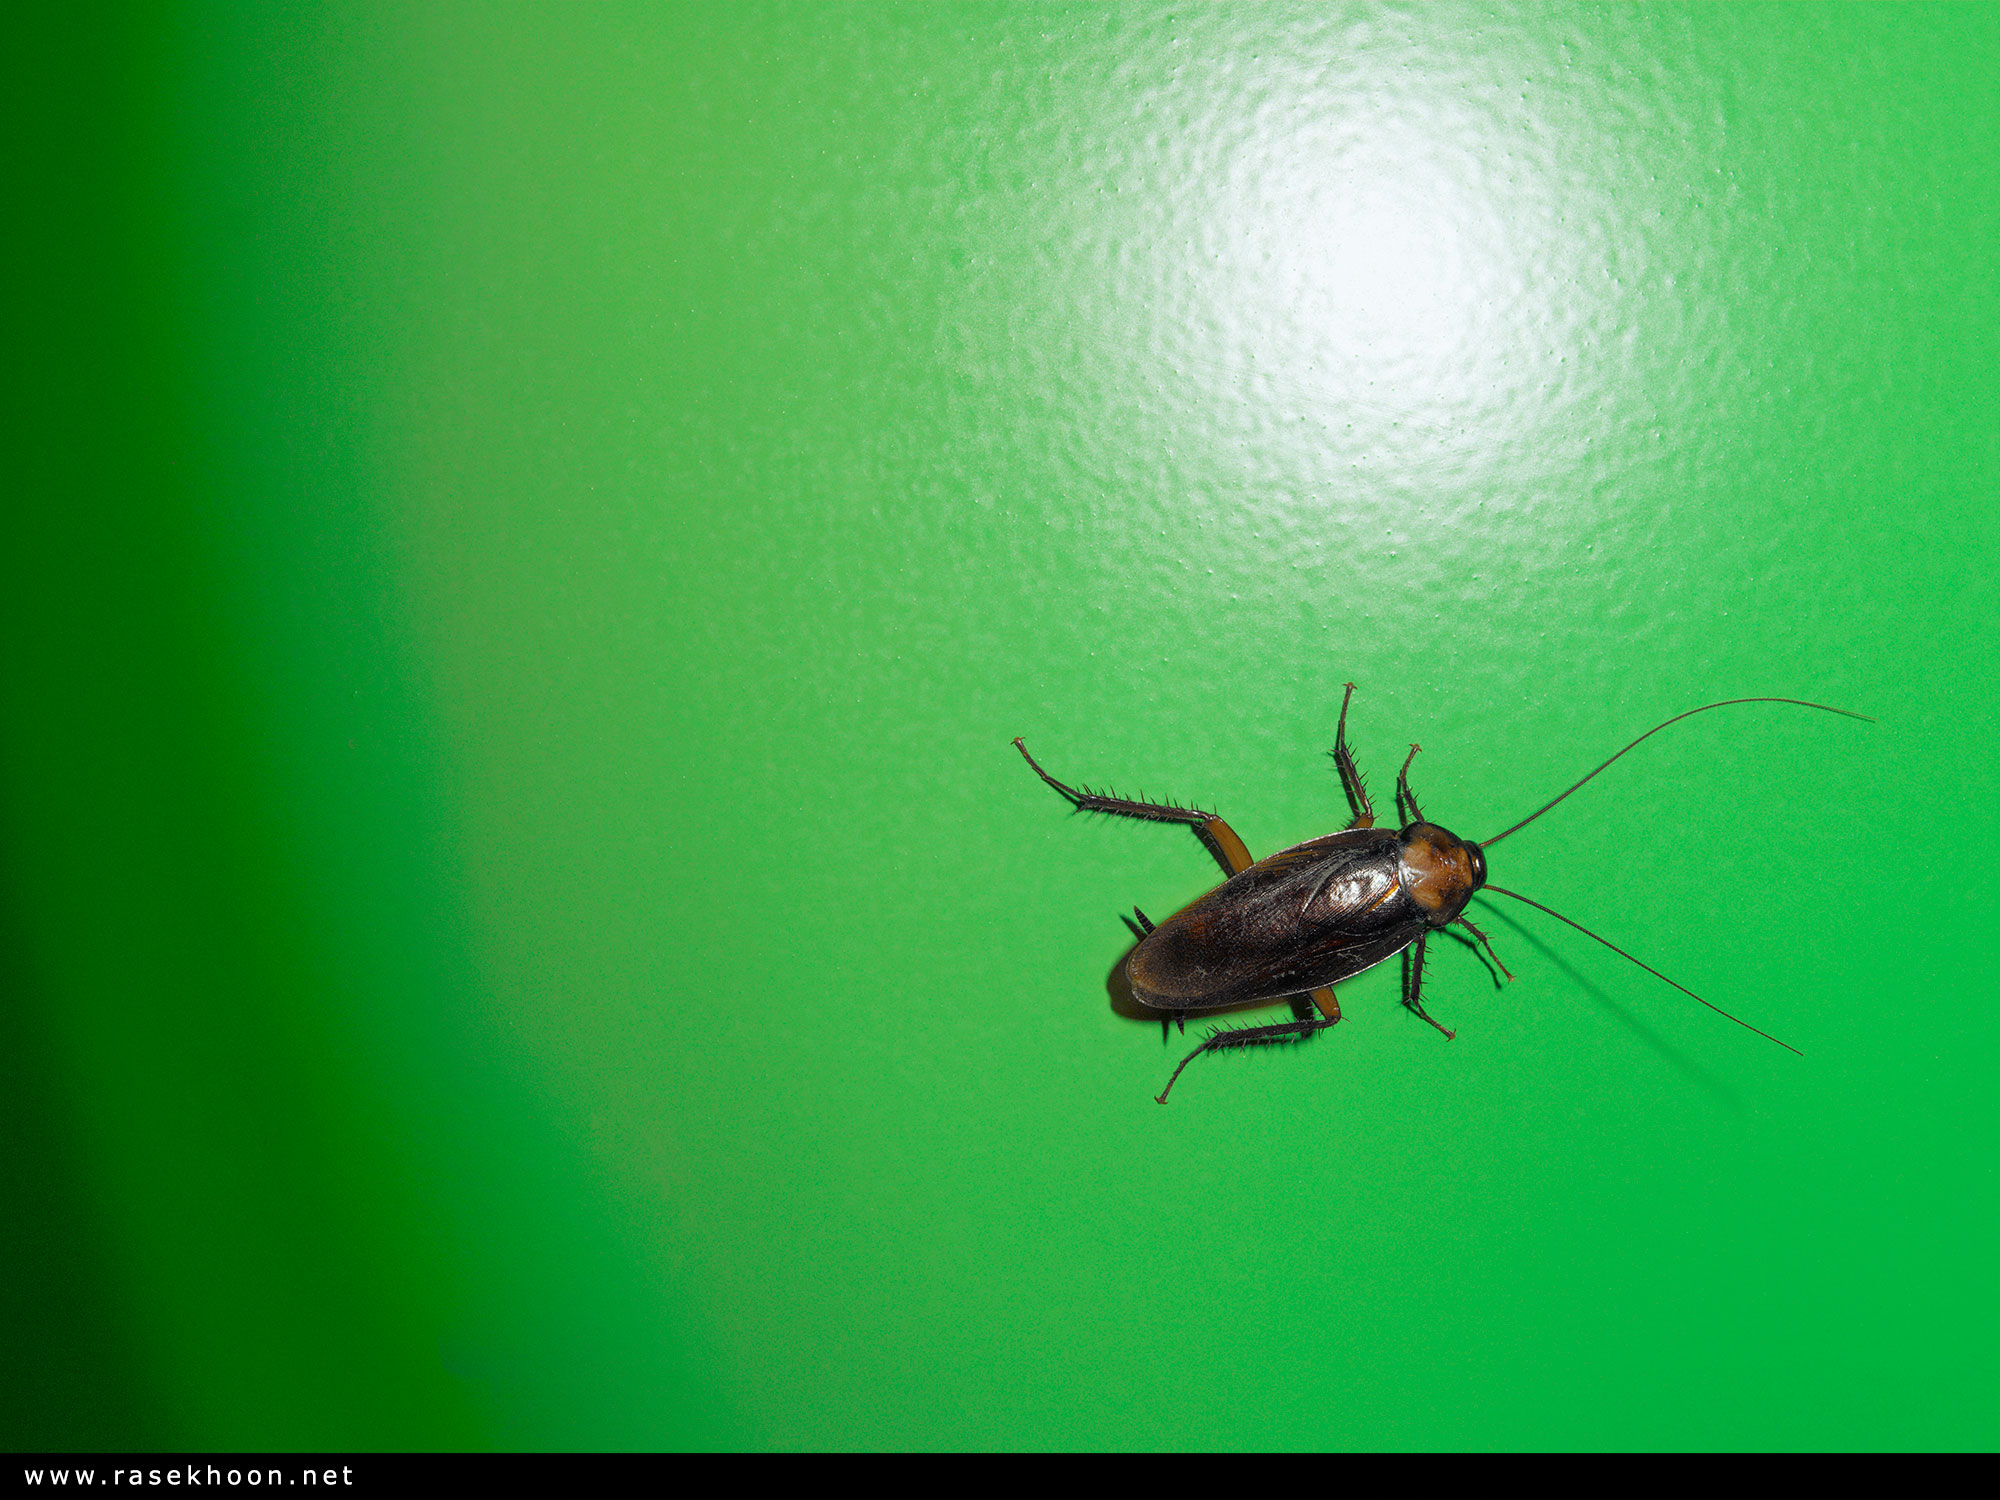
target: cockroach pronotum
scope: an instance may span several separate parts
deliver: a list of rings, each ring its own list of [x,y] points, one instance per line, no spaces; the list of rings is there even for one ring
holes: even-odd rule
[[[1421,747],[1413,743],[1396,779],[1400,831],[1376,828],[1374,810],[1345,739],[1345,721],[1355,686],[1347,683],[1332,753],[1354,817],[1348,827],[1253,861],[1244,843],[1221,817],[1195,808],[1102,795],[1058,781],[1041,768],[1018,737],[1012,742],[1038,776],[1078,810],[1189,825],[1228,873],[1224,883],[1156,926],[1135,906],[1140,940],[1125,962],[1133,997],[1167,1021],[1264,1002],[1290,1001],[1293,1021],[1215,1031],[1181,1061],[1156,1099],[1161,1104],[1188,1063],[1205,1052],[1301,1041],[1339,1022],[1342,1014],[1331,987],[1406,950],[1402,1004],[1449,1039],[1456,1035],[1430,1016],[1420,1000],[1429,935],[1455,924],[1470,932],[1510,982],[1513,978],[1484,934],[1463,915],[1469,899],[1481,889],[1525,903],[1575,929],[1724,1017],[1795,1053],[1799,1050],[1723,1010],[1571,919],[1521,894],[1488,884],[1484,850],[1539,818],[1653,734],[1696,713],[1744,703],[1785,703],[1872,722],[1866,715],[1802,700],[1768,697],[1727,700],[1687,710],[1646,731],[1535,812],[1486,840],[1472,843],[1425,819],[1409,786],[1408,769]]]

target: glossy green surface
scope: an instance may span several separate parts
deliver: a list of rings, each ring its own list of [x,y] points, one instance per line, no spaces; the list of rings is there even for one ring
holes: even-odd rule
[[[1957,8],[933,7],[210,8],[51,27],[23,50],[25,328],[5,566],[4,765],[7,1441],[15,1446],[1990,1448],[1996,1446],[1994,901],[1999,9]],[[1406,745],[1430,816],[1486,838],[1660,717],[1711,699],[1773,693],[1845,705],[1880,722],[1747,706],[1677,725],[1492,855],[1492,878],[1563,909],[1806,1054],[1780,1052],[1525,907],[1475,902],[1516,983],[1444,943],[1426,993],[1452,1044],[1399,1009],[1391,967],[1343,987],[1348,1022],[1305,1047],[1199,1060],[1163,1110],[1151,1098],[1189,1042],[1114,1012],[1106,988],[1133,902],[1163,916],[1215,878],[1181,830],[1070,817],[1008,747],[1022,733],[1055,774],[1217,806],[1260,854],[1344,820],[1326,746],[1349,678],[1356,749],[1383,802]]]

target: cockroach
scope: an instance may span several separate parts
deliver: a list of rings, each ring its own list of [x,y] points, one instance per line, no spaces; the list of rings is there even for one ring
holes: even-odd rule
[[[1346,742],[1345,725],[1355,685],[1347,683],[1332,753],[1354,819],[1347,827],[1254,861],[1242,840],[1219,815],[1191,807],[1104,795],[1060,782],[1038,765],[1019,736],[1012,742],[1037,775],[1079,810],[1189,825],[1227,872],[1225,882],[1158,925],[1134,906],[1140,940],[1125,962],[1133,998],[1185,1029],[1186,1017],[1260,1003],[1290,1001],[1293,1021],[1214,1031],[1178,1065],[1156,1100],[1162,1104],[1187,1064],[1206,1052],[1302,1041],[1342,1020],[1332,987],[1405,951],[1402,1004],[1450,1040],[1457,1034],[1429,1016],[1420,999],[1429,936],[1455,924],[1471,933],[1509,982],[1513,978],[1483,932],[1463,915],[1471,896],[1482,890],[1523,902],[1584,934],[1725,1018],[1795,1053],[1799,1050],[1706,1000],[1567,916],[1519,893],[1488,884],[1485,851],[1548,812],[1646,739],[1681,720],[1712,709],[1748,703],[1790,704],[1872,722],[1866,715],[1807,701],[1772,696],[1725,700],[1685,711],[1649,729],[1530,815],[1488,839],[1471,843],[1425,818],[1409,785],[1408,771],[1421,746],[1412,744],[1396,780],[1400,832],[1376,827],[1373,805]]]

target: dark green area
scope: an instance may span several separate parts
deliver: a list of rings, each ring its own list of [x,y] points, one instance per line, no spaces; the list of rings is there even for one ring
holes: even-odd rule
[[[167,9],[44,26],[20,50],[15,479],[0,558],[5,1234],[4,1440],[14,1447],[733,1447],[1990,1448],[1995,1445],[1994,847],[2000,12],[1991,7],[931,7]],[[1105,988],[1134,902],[1160,917],[1213,878],[1182,831],[1069,817],[1008,747],[1022,733],[1055,774],[1218,806],[1260,854],[1343,820],[1327,746],[1346,679],[1357,752],[1383,802],[1406,746],[1429,814],[1487,838],[1652,722],[1699,702],[1762,692],[1842,704],[1877,724],[1750,706],[1677,725],[1493,855],[1493,877],[1566,911],[1807,1054],[1778,1051],[1529,910],[1476,903],[1516,983],[1445,944],[1426,995],[1454,1043],[1399,1011],[1387,968],[1344,987],[1347,1023],[1301,1048],[1199,1060],[1163,1111],[1150,1100],[1188,1042],[1114,1013]]]

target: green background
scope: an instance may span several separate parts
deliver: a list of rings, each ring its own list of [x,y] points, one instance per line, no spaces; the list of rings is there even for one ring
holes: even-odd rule
[[[1963,7],[243,7],[48,19],[15,53],[14,389],[4,565],[4,1438],[14,1447],[1995,1447],[1994,890],[2000,8]],[[1133,902],[1160,917],[1215,879],[1183,830],[1071,817],[1008,747],[1021,733],[1056,774],[1217,806],[1260,855],[1345,821],[1327,748],[1346,679],[1358,754],[1382,795],[1407,744],[1430,816],[1486,838],[1660,717],[1715,698],[1774,693],[1841,704],[1879,722],[1748,706],[1677,725],[1492,855],[1493,879],[1552,903],[1805,1052],[1784,1054],[1525,907],[1475,902],[1516,983],[1443,943],[1426,994],[1455,1043],[1399,1010],[1392,965],[1343,987],[1348,1022],[1305,1047],[1202,1059],[1162,1110],[1151,1099],[1188,1042],[1114,1010],[1107,986]]]

